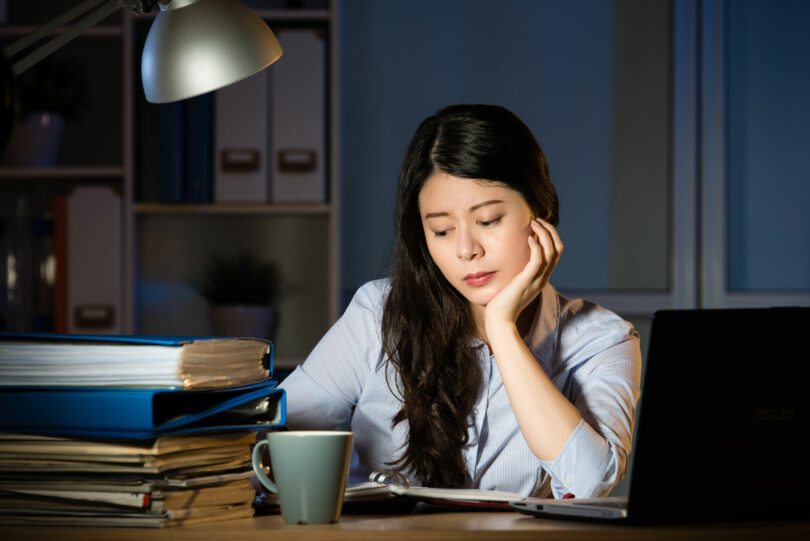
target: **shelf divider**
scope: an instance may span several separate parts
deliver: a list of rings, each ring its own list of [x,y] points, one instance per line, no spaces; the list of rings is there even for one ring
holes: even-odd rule
[[[135,214],[140,215],[166,215],[170,214],[181,215],[199,214],[197,215],[216,214],[243,215],[275,215],[290,214],[313,215],[328,215],[332,210],[328,203],[215,203],[194,204],[186,203],[141,203],[135,204]]]

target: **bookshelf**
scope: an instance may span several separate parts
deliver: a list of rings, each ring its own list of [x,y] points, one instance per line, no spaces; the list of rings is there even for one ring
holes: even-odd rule
[[[269,199],[246,202],[214,202],[213,196],[201,201],[167,201],[154,194],[144,197],[144,183],[152,181],[142,163],[144,145],[159,146],[152,155],[161,161],[181,150],[170,145],[158,145],[154,126],[145,125],[145,109],[154,106],[145,102],[140,84],[140,42],[155,13],[138,16],[122,10],[80,36],[53,55],[77,60],[89,72],[88,85],[94,97],[81,120],[66,122],[57,163],[48,167],[3,163],[0,167],[0,201],[24,196],[44,202],[45,213],[53,216],[52,201],[68,198],[83,189],[107,190],[121,199],[117,215],[120,240],[111,254],[84,250],[87,269],[103,265],[102,258],[113,259],[115,292],[109,302],[117,316],[108,328],[78,329],[71,325],[75,309],[69,298],[59,314],[52,312],[55,325],[61,319],[64,331],[155,334],[211,334],[206,303],[191,287],[188,279],[208,253],[242,249],[279,263],[290,289],[280,302],[280,324],[276,337],[276,366],[288,369],[301,361],[339,314],[339,229],[337,51],[337,0],[294,1],[243,1],[274,29],[318,27],[325,35],[325,114],[323,120],[326,200],[310,202],[274,202]],[[7,1],[0,19],[0,40],[7,44],[74,4],[70,2],[29,2]],[[24,323],[8,324],[21,313],[30,320],[31,305],[15,311],[1,305],[7,330],[37,330]],[[52,295],[70,297],[70,285],[56,281]],[[90,292],[101,277],[89,272],[83,287]],[[5,249],[17,242],[15,230],[5,235]],[[97,210],[87,207],[91,222]],[[36,287],[36,276],[29,281],[29,287]]]
[[[41,167],[9,166],[2,166],[0,169],[0,179],[64,179],[68,180],[73,179],[119,179],[123,177],[124,171],[122,167],[110,166],[87,166],[83,167],[67,166]]]

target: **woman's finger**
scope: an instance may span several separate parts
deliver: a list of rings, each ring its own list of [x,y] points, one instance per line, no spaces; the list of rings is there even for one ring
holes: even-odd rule
[[[535,221],[536,226],[535,228],[538,241],[543,247],[546,262],[553,260],[555,255],[556,249],[553,239],[549,231],[539,222]]]
[[[548,264],[543,253],[545,249],[538,240],[536,236],[532,235],[528,240],[530,247],[536,254],[536,261],[532,261],[532,256],[530,256],[530,260],[523,272],[527,274],[528,280],[525,289],[530,296],[533,296],[535,292],[542,288],[544,284],[544,278]]]
[[[562,243],[556,230],[552,225],[545,221],[539,218],[533,221],[533,229],[541,243],[546,254],[545,264],[541,270],[540,280],[543,286],[548,281],[560,258],[562,246]]]
[[[543,251],[543,248],[537,240],[536,236],[533,235],[528,237],[528,241],[530,250],[530,258],[523,270],[522,273],[525,273],[528,279],[527,282],[528,284],[537,274],[541,272],[545,258]]]
[[[553,225],[546,221],[540,218],[536,219],[545,231],[546,230],[552,240],[554,247],[557,260],[564,250],[564,246],[557,230]]]

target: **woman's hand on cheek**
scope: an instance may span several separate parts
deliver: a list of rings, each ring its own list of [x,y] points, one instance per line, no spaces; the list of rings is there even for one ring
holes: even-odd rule
[[[523,309],[533,301],[547,283],[560,258],[564,247],[554,226],[540,218],[531,220],[530,226],[533,232],[528,239],[530,254],[529,260],[524,269],[515,276],[487,305],[485,311],[485,323],[488,333],[491,326],[501,323],[514,324]]]

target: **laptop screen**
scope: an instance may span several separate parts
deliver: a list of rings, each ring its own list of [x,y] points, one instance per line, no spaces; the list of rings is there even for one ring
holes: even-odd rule
[[[634,520],[725,520],[798,517],[806,515],[807,489],[810,484],[810,457],[808,412],[810,391],[804,375],[810,362],[806,338],[810,332],[810,308],[769,308],[761,309],[675,310],[659,311],[654,315],[637,427],[627,514]]]

